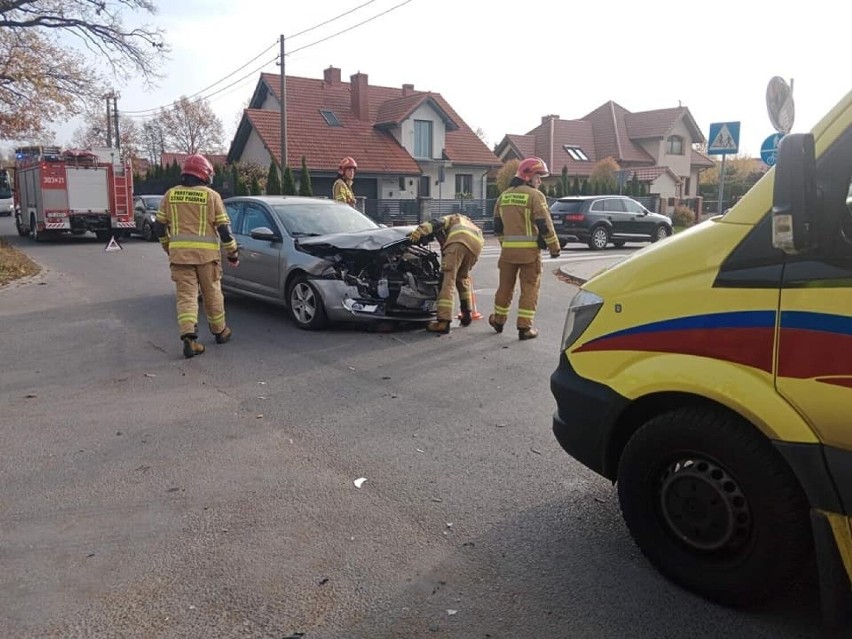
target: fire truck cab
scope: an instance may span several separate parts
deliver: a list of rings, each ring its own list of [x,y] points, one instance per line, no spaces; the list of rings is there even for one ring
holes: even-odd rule
[[[36,242],[66,233],[78,235],[93,231],[99,240],[105,241],[112,237],[127,237],[135,227],[132,203],[132,173],[130,165],[119,160],[115,149],[63,150],[58,147],[33,146],[18,148],[15,152],[15,219],[18,235],[31,237]]]

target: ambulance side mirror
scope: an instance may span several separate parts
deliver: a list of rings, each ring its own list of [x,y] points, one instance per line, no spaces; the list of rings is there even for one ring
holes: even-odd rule
[[[788,134],[779,142],[775,169],[772,211],[773,235],[773,246],[789,254],[798,254],[815,248],[817,239],[818,203],[816,184],[816,168],[814,139],[812,134]]]

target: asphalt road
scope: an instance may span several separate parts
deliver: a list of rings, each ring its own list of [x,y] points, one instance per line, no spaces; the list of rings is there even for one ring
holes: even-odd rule
[[[0,451],[0,637],[244,637],[325,639],[467,637],[817,637],[818,609],[814,586],[799,586],[781,601],[759,610],[738,611],[715,606],[668,583],[647,564],[624,529],[613,486],[567,457],[552,436],[549,376],[556,366],[564,311],[576,288],[553,275],[560,263],[590,274],[607,261],[579,246],[558,262],[546,262],[539,314],[540,339],[521,344],[512,330],[496,336],[484,320],[440,338],[413,329],[385,333],[342,327],[311,334],[296,329],[279,309],[229,296],[226,304],[235,339],[219,347],[205,334],[208,353],[189,361],[181,356],[167,264],[159,246],[132,239],[119,252],[105,253],[102,244],[88,237],[35,245],[16,237],[11,220],[2,218],[0,232],[46,267],[42,276],[0,289]],[[491,246],[473,271],[480,309],[487,314],[496,284],[496,249]]]

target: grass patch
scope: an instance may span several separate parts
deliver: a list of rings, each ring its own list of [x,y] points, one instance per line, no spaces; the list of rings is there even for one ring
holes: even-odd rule
[[[37,274],[41,271],[41,267],[32,260],[25,254],[12,246],[5,240],[0,237],[0,287],[12,281]]]

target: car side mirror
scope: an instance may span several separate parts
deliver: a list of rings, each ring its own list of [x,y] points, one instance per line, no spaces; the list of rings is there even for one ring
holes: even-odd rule
[[[773,246],[789,254],[801,253],[815,248],[818,235],[816,226],[819,218],[816,178],[815,145],[813,134],[788,134],[783,137],[778,145],[775,168],[772,210],[772,230]]]
[[[259,227],[254,229],[249,233],[251,238],[263,241],[275,242],[280,241],[280,237],[273,231],[267,227]]]

